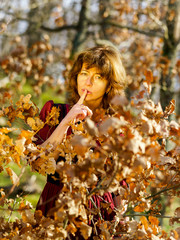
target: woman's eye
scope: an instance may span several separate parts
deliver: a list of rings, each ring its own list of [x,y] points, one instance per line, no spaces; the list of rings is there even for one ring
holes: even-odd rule
[[[94,77],[96,78],[94,79],[100,80],[103,78],[99,75],[98,75]]]

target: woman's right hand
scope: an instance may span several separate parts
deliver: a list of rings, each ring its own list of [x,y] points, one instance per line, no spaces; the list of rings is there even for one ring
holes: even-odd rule
[[[87,106],[83,105],[83,103],[85,99],[87,94],[87,90],[85,90],[82,95],[78,101],[71,109],[68,113],[63,120],[64,124],[69,125],[72,121],[75,122],[79,122],[77,121],[85,119],[87,116],[91,117],[93,113],[92,114],[91,108],[90,110]]]

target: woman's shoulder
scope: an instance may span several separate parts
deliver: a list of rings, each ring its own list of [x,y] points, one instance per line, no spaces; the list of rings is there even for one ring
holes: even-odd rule
[[[40,112],[40,117],[42,121],[43,119],[43,122],[46,118],[46,117],[51,110],[54,104],[54,101],[52,100],[50,100],[46,102],[42,108]]]
[[[67,113],[69,110],[69,104],[63,103],[54,103],[54,101],[52,100],[50,100],[46,102],[40,112],[40,116],[41,120],[45,121],[43,120],[45,120],[47,115],[51,112],[52,107],[56,107],[60,109],[63,113],[63,115]]]

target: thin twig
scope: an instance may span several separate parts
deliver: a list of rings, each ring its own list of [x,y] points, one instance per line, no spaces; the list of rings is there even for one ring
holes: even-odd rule
[[[162,193],[168,191],[172,189],[179,188],[180,187],[180,183],[178,184],[175,185],[175,186],[168,188],[163,189],[158,192],[147,197],[145,199],[153,198],[154,197],[161,194]]]
[[[89,192],[88,191],[87,197],[91,196],[91,195],[101,189],[102,189],[102,185],[101,185],[106,178],[107,177],[103,177],[99,182],[98,185]]]
[[[12,186],[8,194],[3,197],[4,199],[5,197],[8,198],[10,194],[14,191],[15,188],[18,184],[21,178],[24,173],[25,169],[27,165],[27,162],[23,167],[19,176],[17,180]]]
[[[166,192],[173,189],[178,188],[180,187],[180,183],[178,184],[175,185],[175,186],[168,188],[166,188],[160,191],[145,198],[146,199],[154,198],[154,197],[163,193],[164,192]],[[129,207],[126,212],[126,213],[132,210],[133,210],[134,207]],[[134,205],[136,206],[142,201],[139,201],[139,202]]]
[[[16,203],[16,199],[15,198],[13,205],[13,206],[10,213],[9,217],[8,222],[9,223],[12,215],[13,209],[15,206],[17,202]]]
[[[168,219],[172,218],[176,219],[180,219],[180,217],[168,216],[163,215],[149,214],[123,214],[124,217],[129,217],[142,216],[146,216],[147,217],[152,216],[158,218],[170,218]]]
[[[92,198],[91,196],[90,199],[90,200],[95,208],[96,209],[98,210],[98,214],[101,220],[103,220],[102,216],[99,209],[98,208],[95,203],[93,199]],[[88,189],[85,190],[89,193]]]
[[[95,203],[93,199],[92,198],[91,196],[90,199],[90,200],[95,208],[98,210],[98,214],[100,218],[100,220],[103,220],[102,216],[100,212],[100,208],[99,210]]]
[[[68,222],[68,218],[66,216],[66,219],[64,221],[63,228],[66,229]]]

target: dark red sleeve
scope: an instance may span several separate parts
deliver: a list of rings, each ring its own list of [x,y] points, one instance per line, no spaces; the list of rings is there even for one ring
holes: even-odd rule
[[[45,124],[43,128],[39,130],[40,131],[36,133],[35,138],[38,140],[35,140],[35,144],[38,145],[42,144],[51,134],[54,130],[54,128],[46,124]],[[46,120],[46,118],[50,112],[54,104],[55,103],[51,100],[47,102],[46,102],[42,109],[40,113],[40,118],[44,123]]]

